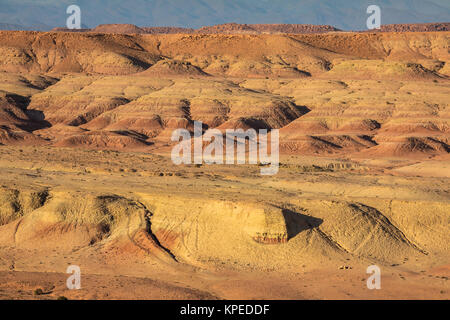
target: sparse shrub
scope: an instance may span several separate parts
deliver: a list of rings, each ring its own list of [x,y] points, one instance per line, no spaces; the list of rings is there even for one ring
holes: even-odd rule
[[[44,293],[44,291],[40,288],[38,288],[34,290],[34,295],[37,295],[35,296],[39,295],[43,295]]]

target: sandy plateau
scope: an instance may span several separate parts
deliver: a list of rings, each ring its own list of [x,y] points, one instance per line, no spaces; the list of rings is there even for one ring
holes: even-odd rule
[[[450,299],[450,73],[449,32],[407,32],[296,34],[126,34],[0,31],[0,299],[228,299]],[[196,119],[209,128],[280,129],[280,168],[277,175],[261,176],[259,165],[173,165],[170,156],[172,131],[181,127],[192,131]],[[66,286],[68,265],[81,266],[81,290],[69,290]],[[381,268],[381,290],[368,290],[366,268],[375,264]]]

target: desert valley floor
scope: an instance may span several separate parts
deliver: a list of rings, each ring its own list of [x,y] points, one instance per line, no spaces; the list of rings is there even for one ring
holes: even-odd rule
[[[450,63],[449,32],[407,32],[244,35],[202,34],[143,35],[51,32],[0,31],[0,299],[56,299],[62,296],[73,299],[450,299]],[[172,131],[180,127],[192,131],[194,120],[202,121],[209,129],[280,129],[280,167],[277,175],[262,176],[258,165],[174,165],[170,157]],[[82,273],[82,290],[69,290],[66,286],[68,265],[79,265]],[[366,268],[372,264],[381,268],[381,290],[368,290]]]

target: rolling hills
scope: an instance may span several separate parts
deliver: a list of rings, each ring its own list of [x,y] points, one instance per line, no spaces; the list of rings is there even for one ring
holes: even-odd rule
[[[201,33],[145,34],[129,25],[117,32],[60,32],[0,31],[0,298],[39,299],[138,299],[448,299],[450,204],[449,32],[338,32],[289,34]],[[170,155],[175,142],[171,141],[172,131],[181,128],[193,132],[194,121],[203,121],[203,129],[279,129],[280,168],[275,176],[260,175],[263,164],[174,164]],[[67,265],[81,266],[83,289],[70,291],[65,285]],[[367,290],[367,267],[375,264],[382,269],[382,290]],[[39,288],[45,295],[32,295]]]

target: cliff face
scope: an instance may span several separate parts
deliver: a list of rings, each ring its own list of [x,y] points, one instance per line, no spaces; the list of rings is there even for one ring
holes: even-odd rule
[[[446,31],[450,31],[450,22],[444,23],[436,23],[414,24],[399,24],[381,25],[381,32],[427,32]]]

